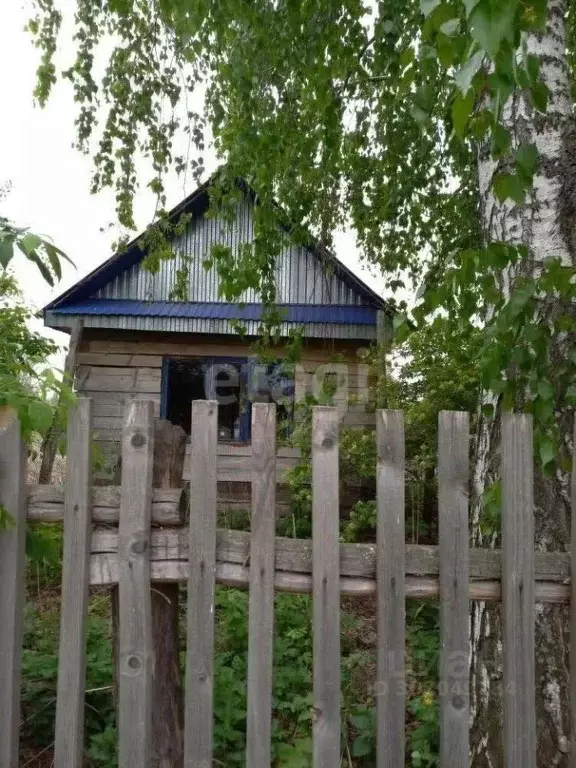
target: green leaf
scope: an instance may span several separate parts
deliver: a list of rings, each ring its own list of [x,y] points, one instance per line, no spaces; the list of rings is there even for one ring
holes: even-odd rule
[[[46,282],[53,288],[54,280],[52,275],[50,271],[46,265],[36,252],[31,252],[28,256],[29,260],[35,263]]]
[[[538,380],[537,391],[539,396],[544,400],[552,400],[554,396],[554,389],[552,385],[549,381],[545,379]]]
[[[493,159],[498,159],[504,156],[509,150],[511,143],[511,139],[510,132],[503,127],[500,123],[496,123],[492,129],[491,140],[491,151]]]
[[[470,16],[472,12],[478,4],[479,0],[463,0],[466,11],[466,13],[468,17]]]
[[[487,403],[482,406],[482,411],[483,415],[487,418],[493,418],[494,414],[494,407],[491,403]]]
[[[518,176],[514,174],[497,174],[494,178],[493,184],[494,192],[501,203],[509,198],[518,204],[523,204],[525,197],[525,191],[524,186]]]
[[[470,31],[473,39],[477,41],[481,48],[493,57],[497,54],[504,40],[514,40],[514,23],[517,4],[516,0],[480,0],[470,17]]]
[[[35,251],[38,247],[42,245],[42,239],[38,236],[32,233],[26,233],[18,242],[19,246],[26,256],[30,256],[31,253]]]
[[[518,171],[527,178],[531,180],[538,165],[539,155],[537,148],[533,143],[522,142],[516,152],[516,164]]]
[[[525,66],[527,75],[531,85],[537,83],[539,78],[540,70],[540,58],[536,54],[530,53],[526,56],[526,62]]]
[[[482,65],[485,55],[483,51],[475,51],[464,63],[454,77],[455,83],[462,93],[466,94],[470,88],[475,74],[478,72]]]
[[[442,33],[448,36],[452,35],[458,30],[460,22],[458,18],[453,18],[443,23],[439,28]]]
[[[413,45],[409,45],[404,48],[398,59],[400,66],[405,67],[412,63],[415,58],[415,51]]]
[[[457,93],[453,103],[451,112],[453,125],[455,134],[460,138],[464,138],[466,128],[475,103],[475,94],[474,89],[470,88],[467,94],[464,97],[461,92]]]
[[[420,9],[423,14],[426,18],[431,15],[434,10],[440,5],[441,0],[420,0]]]
[[[365,757],[371,754],[372,750],[372,745],[369,739],[363,736],[355,738],[352,747],[352,757]]]
[[[544,468],[549,464],[554,461],[557,453],[556,441],[549,435],[542,435],[539,440],[539,446],[538,451],[541,462]]]
[[[457,53],[457,47],[454,38],[440,32],[437,36],[436,41],[436,50],[438,59],[443,67],[448,68],[453,64]]]
[[[62,272],[60,259],[57,252],[55,247],[49,243],[45,243],[45,249],[52,268],[59,281],[62,277]]]
[[[573,402],[576,401],[576,384],[571,384],[567,389],[566,393],[566,397]]]
[[[54,412],[52,407],[47,403],[40,400],[32,400],[28,407],[28,415],[33,429],[43,434],[52,426]]]
[[[545,83],[538,81],[531,86],[530,91],[531,100],[535,108],[541,113],[546,114],[549,95],[549,91],[548,87]]]
[[[6,269],[9,263],[13,257],[13,242],[10,238],[5,238],[0,241],[0,266]]]
[[[520,17],[520,22],[522,30],[545,32],[548,4],[547,0],[526,0],[522,5],[522,13]]]

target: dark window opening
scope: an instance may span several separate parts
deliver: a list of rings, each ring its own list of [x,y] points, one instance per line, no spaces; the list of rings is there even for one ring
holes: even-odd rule
[[[294,378],[285,373],[281,363],[265,364],[244,358],[164,358],[162,393],[162,416],[179,425],[189,434],[191,430],[191,402],[196,399],[210,399],[218,401],[218,442],[242,442],[250,439],[251,402],[275,402],[277,406],[277,419],[280,435],[287,436],[291,433],[294,410]]]
[[[251,402],[275,402],[277,407],[277,420],[278,432],[281,437],[288,438],[292,432],[294,417],[294,377],[287,373],[281,361],[269,364],[255,363],[252,377],[251,390]]]

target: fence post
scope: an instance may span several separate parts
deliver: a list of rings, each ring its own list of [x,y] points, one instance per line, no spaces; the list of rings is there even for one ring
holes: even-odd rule
[[[68,425],[67,458],[67,472],[64,505],[64,541],[58,677],[55,742],[55,768],[81,768],[83,761],[84,707],[85,697],[85,635],[89,587],[89,566],[91,531],[92,477],[92,403],[90,399],[79,398],[75,407],[70,409]]]
[[[570,658],[571,692],[571,768],[576,768],[576,414],[573,425],[572,473],[571,482],[571,589],[570,618],[571,622],[570,631],[571,645]]]
[[[22,620],[24,604],[26,505],[24,488],[27,458],[25,445],[21,438],[19,419],[10,408],[0,407],[0,507],[12,517],[7,522],[7,527],[0,529],[0,768],[18,768],[19,754],[20,688],[21,666]]]
[[[502,471],[503,493],[502,520],[502,590],[504,721],[504,761],[507,768],[536,768],[535,679],[535,630],[534,611],[535,595],[534,572],[533,449],[532,420],[530,415],[506,413],[502,418]]]
[[[440,614],[440,765],[452,768],[469,768],[469,599],[468,592],[469,570],[469,540],[468,507],[469,485],[469,418],[467,413],[442,411],[439,415],[438,454],[439,558]]]
[[[313,410],[312,441],[313,551],[313,669],[314,708],[313,747],[315,768],[332,768],[340,764],[340,601],[339,498],[338,412],[336,408],[316,406]]]
[[[153,402],[134,400],[129,404],[122,436],[122,468],[121,501],[118,542],[119,572],[119,739],[119,768],[145,768],[149,764],[152,720],[152,689],[153,657],[149,555],[154,439]]]
[[[189,570],[187,611],[188,621],[187,661],[186,665],[184,759],[185,768],[208,768],[212,765],[213,701],[213,651],[216,554],[217,472],[217,438],[218,406],[215,401],[193,401],[192,406],[192,439],[190,463],[190,489]]]
[[[398,410],[378,410],[377,415],[377,500],[378,506],[377,529],[377,595],[378,617],[378,677],[376,683],[377,721],[377,768],[396,768],[405,764],[405,753],[405,483],[404,464],[405,460],[403,412]]]
[[[273,632],[275,545],[276,445],[276,404],[254,403],[252,407],[252,457],[253,461],[250,554],[248,675],[248,696],[246,768],[269,768],[271,761],[271,731]]]
[[[152,606],[152,624],[154,655],[152,735],[152,751],[151,768],[183,768],[183,703],[179,651],[179,583],[170,584],[157,582],[152,584],[151,602]],[[157,420],[155,424],[154,451],[153,488],[181,487],[186,446],[186,433],[182,428],[165,420]]]

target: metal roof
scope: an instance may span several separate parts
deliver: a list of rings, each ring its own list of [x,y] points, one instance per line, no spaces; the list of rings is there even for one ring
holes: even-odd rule
[[[50,310],[68,303],[73,303],[90,298],[103,289],[117,277],[143,260],[146,254],[139,245],[140,234],[124,248],[46,306],[44,310]],[[338,259],[334,254],[310,238],[310,245],[305,249],[315,256],[325,268],[339,278],[363,300],[357,303],[365,303],[386,310],[387,306],[386,302]],[[210,179],[170,211],[168,215],[169,220],[174,221],[183,213],[192,213],[194,218],[200,216],[209,208],[209,189],[212,179]],[[253,202],[255,194],[243,180],[238,180],[238,186],[246,191],[247,196]],[[349,301],[337,301],[333,303],[354,303]]]
[[[168,217],[174,222],[184,212],[193,214],[184,233],[172,239],[173,256],[161,262],[156,272],[147,271],[142,263],[146,253],[140,247],[138,238],[48,305],[44,311],[44,324],[56,328],[68,328],[70,315],[83,315],[86,327],[178,332],[235,334],[235,321],[241,321],[247,335],[258,335],[262,311],[261,298],[257,290],[247,289],[236,305],[223,299],[217,267],[213,264],[207,269],[214,244],[229,246],[233,255],[239,256],[244,246],[254,240],[254,192],[240,179],[237,184],[245,193],[245,199],[238,203],[235,216],[224,219],[204,216],[209,206],[209,180],[171,211]],[[392,314],[386,302],[347,268],[330,252],[312,240],[306,245],[295,244],[287,237],[275,266],[278,308],[284,315],[279,331],[283,336],[298,328],[308,337],[339,339],[371,339],[376,337],[377,313],[382,310],[388,315]],[[177,276],[180,283],[182,273],[186,276],[185,301],[172,301]]]
[[[215,319],[247,321],[259,321],[262,314],[262,304],[235,305],[218,302],[185,302],[102,299],[97,298],[81,301],[74,304],[55,308],[50,312],[60,315],[97,315]],[[357,305],[302,305],[291,304],[276,306],[286,323],[315,323],[367,325],[375,325],[377,309],[373,307]]]

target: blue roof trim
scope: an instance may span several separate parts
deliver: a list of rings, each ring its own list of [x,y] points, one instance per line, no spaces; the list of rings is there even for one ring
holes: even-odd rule
[[[53,312],[62,315],[110,315],[133,316],[176,317],[211,319],[223,319],[245,321],[258,321],[262,314],[262,304],[235,305],[217,302],[211,303],[124,300],[114,299],[90,299],[67,305],[54,308]],[[359,325],[376,325],[377,308],[357,305],[291,305],[278,305],[278,308],[287,322],[298,323],[350,324]]]

